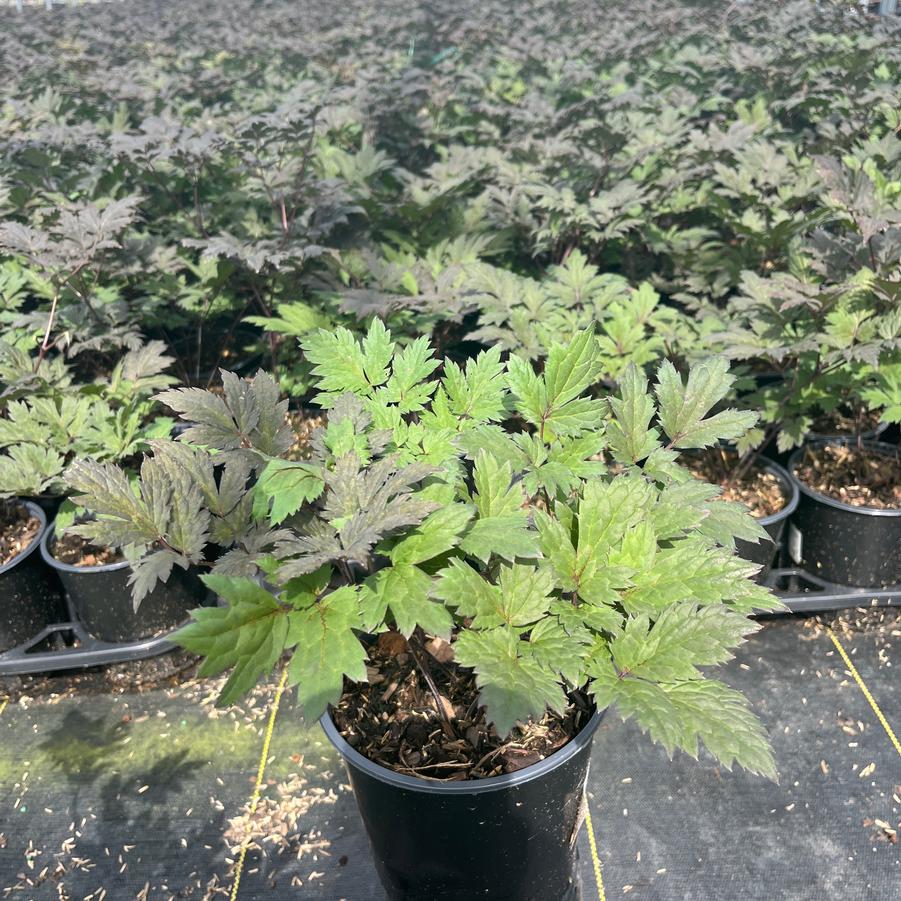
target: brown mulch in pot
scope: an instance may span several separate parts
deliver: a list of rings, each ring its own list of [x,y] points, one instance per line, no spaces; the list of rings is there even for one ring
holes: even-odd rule
[[[852,506],[882,509],[901,509],[901,457],[885,453],[863,446],[836,444],[806,449],[795,472],[799,480],[809,487],[829,497]]]
[[[294,433],[294,442],[287,452],[286,457],[289,461],[296,462],[308,460],[312,457],[312,450],[310,446],[310,438],[314,429],[327,425],[327,415],[313,411],[292,411],[287,414],[287,420]]]
[[[761,518],[775,514],[785,507],[788,499],[780,482],[773,473],[765,471],[762,465],[755,464],[738,480],[735,476],[735,468],[739,462],[736,452],[721,448],[712,448],[690,460],[687,466],[696,478],[721,487],[723,500],[744,503],[754,517]]]
[[[439,639],[411,646],[398,632],[383,633],[370,649],[369,683],[346,683],[343,696],[331,713],[344,739],[367,759],[400,773],[431,780],[456,781],[508,774],[543,760],[571,740],[591,717],[592,709],[581,696],[576,695],[562,716],[548,712],[541,720],[516,727],[508,737],[501,737],[485,720],[472,672],[454,664],[452,646]],[[428,670],[436,690],[432,692],[415,661],[414,653]],[[444,713],[439,713],[439,700]]]
[[[31,515],[25,506],[3,501],[0,505],[0,566],[7,564],[28,548],[40,532],[41,528],[40,518]]]
[[[864,411],[858,416],[846,409],[841,408],[822,414],[816,418],[811,428],[811,432],[816,435],[829,436],[841,435],[846,437],[875,431],[879,424],[881,415],[880,411]]]
[[[72,534],[66,534],[55,538],[51,550],[54,558],[70,566],[83,567],[101,566],[120,562],[125,559],[121,552],[113,548],[96,546],[79,536]]]

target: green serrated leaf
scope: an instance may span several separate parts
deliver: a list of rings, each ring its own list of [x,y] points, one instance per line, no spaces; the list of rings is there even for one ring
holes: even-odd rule
[[[533,559],[541,556],[537,534],[529,529],[526,512],[506,514],[475,520],[460,542],[459,546],[461,550],[487,564],[492,555],[511,562],[519,558]]]
[[[761,626],[726,606],[714,605],[702,607],[686,602],[664,610],[651,628],[644,647],[652,649],[641,655],[641,659],[620,657],[614,642],[613,655],[621,669],[627,668],[636,676],[660,682],[676,682],[701,677],[698,667],[718,665],[731,659],[733,649],[745,640],[745,636],[758,630]]]
[[[217,704],[222,707],[233,703],[255,685],[260,676],[271,671],[285,647],[288,625],[285,610],[271,594],[253,580],[211,574],[203,577],[207,587],[228,602],[228,606],[201,608],[193,612],[194,621],[174,634],[173,641],[205,658],[198,673],[203,677],[216,675],[231,667],[235,668],[221,691]]]
[[[554,344],[549,350],[544,374],[548,403],[555,408],[559,408],[576,398],[601,377],[603,368],[599,358],[594,330],[592,328],[579,330],[567,345]]]
[[[514,398],[515,409],[531,424],[540,426],[548,409],[548,399],[547,392],[544,382],[535,373],[531,363],[514,354],[508,361],[508,383]]]
[[[469,505],[456,503],[435,511],[423,520],[412,533],[396,544],[389,552],[390,559],[397,565],[421,563],[446,553],[458,544],[467,525],[472,518],[475,511]]]
[[[395,355],[390,376],[385,387],[378,392],[378,397],[382,402],[395,404],[402,414],[422,410],[437,387],[438,383],[425,381],[439,365],[439,361],[434,358],[427,338],[421,336]]]
[[[636,463],[646,458],[659,446],[657,430],[649,427],[655,412],[654,402],[648,391],[648,381],[634,364],[630,364],[620,382],[620,397],[610,397],[609,402],[614,417],[607,427],[608,444],[616,461],[623,463]]]
[[[432,596],[443,601],[449,606],[457,608],[458,616],[475,618],[484,615],[489,615],[498,607],[497,587],[488,582],[477,570],[459,558],[453,558],[448,565],[439,572],[431,588]]]
[[[582,655],[590,643],[590,637],[581,630],[574,635],[567,631],[558,619],[551,617],[546,617],[534,625],[530,632],[526,650],[544,667],[560,674],[568,684],[575,687],[581,685],[584,681],[582,671],[583,666]]]
[[[554,585],[554,580],[550,569],[517,564],[501,566],[499,574],[499,592],[500,606],[497,612],[502,623],[511,626],[524,626],[534,623],[547,613],[550,607]],[[493,624],[482,623],[482,627]]]
[[[304,610],[297,610],[288,614],[289,625],[285,643],[295,648],[288,667],[289,684],[296,684],[304,718],[308,723],[320,719],[329,704],[336,703],[342,694],[344,676],[355,682],[366,682],[366,652],[353,630],[361,627],[358,596],[355,587],[346,586],[335,590]]]
[[[454,644],[457,663],[475,669],[480,702],[485,706],[488,721],[493,722],[499,735],[506,736],[516,723],[542,717],[548,708],[560,713],[565,705],[565,696],[557,674],[524,649],[520,654],[520,649],[523,644],[513,630],[502,627],[485,631],[464,631]]]
[[[430,598],[432,579],[416,566],[408,564],[398,564],[378,573],[379,591],[386,600],[398,630],[405,637],[409,637],[418,625],[429,634],[449,639],[453,625],[452,617],[444,605]]]
[[[506,388],[503,377],[506,368],[500,359],[501,351],[499,347],[480,352],[474,359],[467,360],[465,372],[451,360],[445,360],[443,385],[448,399],[449,411],[454,415],[454,423],[457,428],[462,424],[484,423],[499,420],[505,413]]]
[[[260,475],[254,490],[272,504],[269,508],[269,519],[274,524],[282,523],[284,519],[298,511],[305,502],[316,500],[325,488],[320,468],[312,464],[279,460],[270,460]]]
[[[727,396],[735,379],[730,375],[728,361],[724,358],[714,358],[708,361],[691,367],[686,384],[669,361],[664,361],[658,369],[656,390],[659,406],[659,419],[674,448],[698,448],[710,446],[719,441],[738,439],[757,422],[757,414],[751,411],[725,410],[705,419],[710,410]]]

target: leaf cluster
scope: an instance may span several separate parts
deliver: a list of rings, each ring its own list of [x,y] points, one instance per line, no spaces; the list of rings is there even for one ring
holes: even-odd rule
[[[153,416],[154,408],[150,396],[174,380],[164,372],[173,360],[165,354],[162,342],[150,342],[124,354],[108,374],[92,382],[76,381],[69,366],[60,358],[44,363],[9,345],[0,342],[0,376],[4,381],[0,417],[0,497],[62,496],[66,493],[63,472],[72,461],[87,457],[100,461],[119,462],[146,450],[148,440],[168,434],[173,420]]]
[[[474,670],[486,714],[500,734],[548,709],[563,711],[568,692],[582,687],[601,704],[615,706],[668,748],[697,755],[701,742],[723,762],[772,775],[775,769],[763,731],[740,695],[708,676],[755,627],[747,614],[778,602],[750,579],[756,568],[733,555],[735,538],[755,540],[764,533],[743,507],[718,499],[718,488],[695,481],[678,462],[679,450],[739,438],[754,422],[753,414],[717,409],[733,382],[722,357],[694,367],[684,380],[668,362],[660,366],[653,389],[635,365],[627,368],[614,395],[591,396],[604,360],[593,328],[577,333],[569,345],[551,345],[541,373],[522,357],[485,353],[462,368],[447,360],[441,368],[424,340],[399,348],[379,323],[360,341],[347,332],[320,331],[304,344],[330,416],[313,436],[313,459],[291,464],[257,439],[250,424],[285,416],[264,373],[245,383],[226,374],[224,395],[182,390],[161,397],[195,424],[176,441],[156,442],[136,484],[112,466],[80,462],[69,473],[79,499],[97,518],[75,529],[90,538],[135,549],[135,596],[175,566],[197,564],[208,541],[230,548],[214,560],[207,581],[227,605],[200,611],[178,640],[205,657],[204,673],[233,670],[220,700],[231,703],[289,651],[289,674],[307,718],[315,719],[343,692],[343,679],[365,680],[366,636],[392,630],[411,638],[427,633],[452,640],[457,662]]]

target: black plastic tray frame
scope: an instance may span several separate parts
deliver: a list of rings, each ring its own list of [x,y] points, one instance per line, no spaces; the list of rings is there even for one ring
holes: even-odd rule
[[[67,599],[69,622],[49,625],[34,637],[17,647],[0,654],[0,676],[11,675],[24,675],[74,669],[140,660],[163,654],[178,647],[168,638],[177,630],[172,629],[158,635],[129,642],[114,643],[99,640],[91,636],[78,621]]]
[[[843,586],[828,582],[796,566],[772,569],[765,582],[784,603],[789,613],[808,613],[834,611],[851,608],[877,606],[901,606],[901,585],[884,588],[868,588]]]

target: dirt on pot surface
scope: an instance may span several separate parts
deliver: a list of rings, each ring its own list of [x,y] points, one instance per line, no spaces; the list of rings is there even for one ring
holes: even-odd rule
[[[0,566],[9,563],[30,546],[41,530],[41,522],[39,518],[31,515],[26,506],[12,503],[1,503],[0,508]]]
[[[312,433],[316,428],[323,427],[327,424],[327,416],[317,411],[301,410],[287,413],[287,420],[294,433],[294,442],[287,452],[286,457],[289,461],[298,462],[312,459],[312,450],[310,446],[310,440]]]
[[[486,723],[472,672],[454,664],[452,647],[440,639],[433,639],[424,646],[413,646],[397,633],[383,633],[370,649],[369,682],[356,684],[346,681],[344,694],[332,713],[336,726],[349,745],[372,761],[401,774],[439,781],[456,781],[482,778],[516,772],[549,756],[570,741],[589,720],[593,712],[585,699],[575,696],[562,716],[549,712],[539,721],[516,727],[506,740]],[[438,713],[438,701],[417,666],[414,654],[428,667],[445,715]]]
[[[901,509],[901,457],[881,452],[870,448],[836,444],[806,449],[795,471],[799,480],[809,487],[829,497],[852,506],[882,509]]]
[[[80,567],[88,567],[101,566],[120,562],[125,559],[121,552],[113,548],[96,546],[79,536],[72,534],[66,534],[54,539],[51,550],[53,557],[61,562],[71,566]]]
[[[696,478],[721,487],[723,500],[743,503],[755,518],[763,518],[777,513],[785,507],[788,501],[786,493],[778,478],[758,464],[753,465],[740,479],[736,480],[734,473],[738,460],[737,453],[720,448],[711,448],[706,452],[692,459],[687,466]]]
[[[849,436],[873,432],[878,428],[881,415],[880,411],[863,411],[859,416],[846,409],[839,408],[828,413],[824,413],[817,417],[811,427],[811,432],[817,435],[830,436],[840,435]]]

